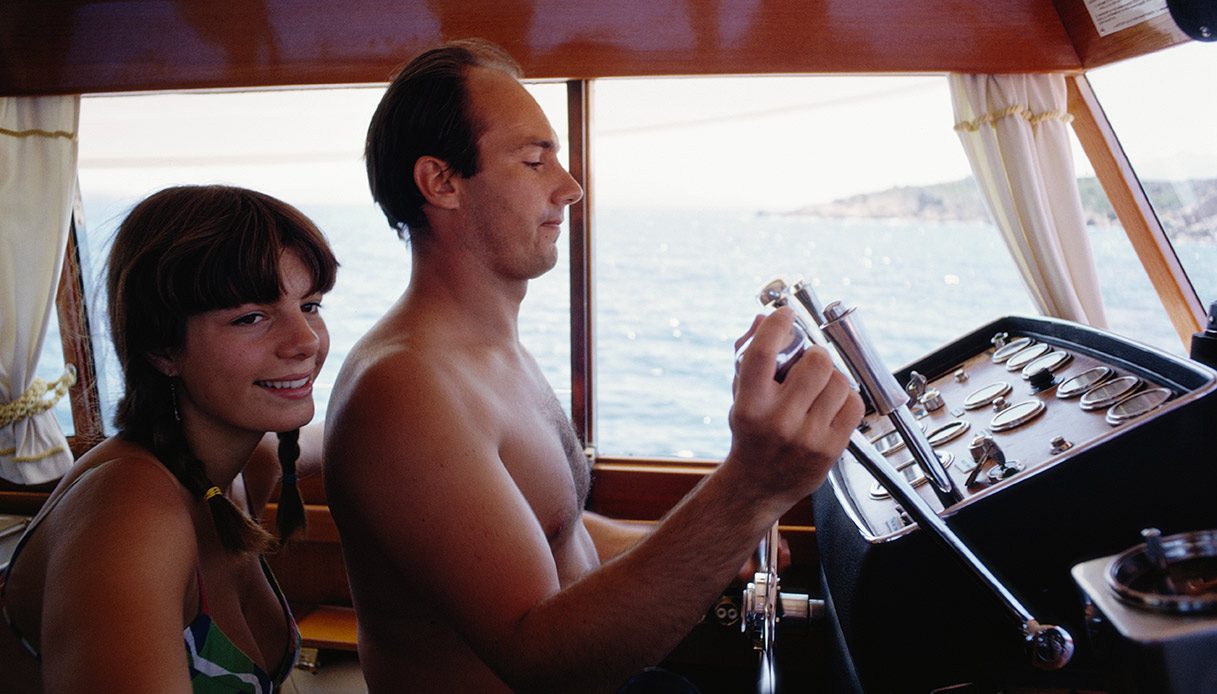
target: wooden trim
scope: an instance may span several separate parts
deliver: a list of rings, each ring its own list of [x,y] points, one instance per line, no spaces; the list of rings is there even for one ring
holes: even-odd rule
[[[422,50],[447,39],[480,36],[501,44],[520,62],[529,78],[556,79],[659,75],[939,72],[989,73],[1072,71],[1083,67],[1053,0],[721,0],[712,3],[683,0],[618,0],[612,3],[560,3],[541,6],[533,0],[447,0],[429,3],[388,0],[267,0],[258,3],[241,0],[144,0],[118,3],[107,0],[19,0],[7,4],[0,27],[0,95],[19,95],[261,87],[386,82],[398,66]]]
[[[57,484],[58,480],[53,481],[39,485],[23,486],[17,485],[0,480],[0,513],[14,515],[35,516],[49,497],[50,493]]]
[[[77,197],[71,221],[56,302],[61,342],[65,363],[73,364],[77,371],[77,382],[69,390],[74,428],[74,434],[68,442],[76,458],[105,438],[101,401],[97,384],[97,373],[77,233],[83,229],[83,213]]]
[[[305,504],[304,508],[306,523],[306,531],[298,537],[294,537],[293,541],[320,543],[339,543],[340,537],[328,505]],[[278,506],[277,502],[269,502],[265,509],[260,520],[260,524],[271,532],[275,533]]]
[[[594,479],[588,509],[615,519],[653,522],[660,519],[686,496],[714,467],[703,462],[687,463],[672,461],[629,461],[618,459],[606,462],[602,458],[593,468]],[[795,504],[780,520],[779,529],[790,548],[792,566],[818,566],[819,556],[811,498],[807,497]]]
[[[584,190],[582,199],[569,207],[569,274],[571,361],[571,414],[576,431],[585,446],[595,447],[594,352],[594,297],[595,287],[594,278],[591,163],[592,151],[591,136],[591,83],[585,80],[572,80],[567,83],[567,107],[570,173]]]
[[[1144,22],[1104,36],[1100,36],[1083,0],[1053,0],[1083,66],[1087,70],[1170,47],[1191,40],[1177,26],[1169,14],[1160,15]]]
[[[715,469],[716,465],[703,462],[685,463],[674,461],[632,461],[625,459],[599,459],[593,467],[593,482],[588,502],[588,509],[612,518],[650,521],[659,520],[700,483],[703,478]],[[799,502],[782,517],[781,524],[815,529],[810,497]]]
[[[305,648],[323,648],[348,651],[357,651],[357,618],[353,608],[327,605],[304,606],[298,611],[297,624],[302,640],[301,646]]]
[[[1206,320],[1204,309],[1173,249],[1130,163],[1085,76],[1077,75],[1066,79],[1068,94],[1068,109],[1073,118],[1073,128],[1095,171],[1097,176],[1173,325],[1185,348],[1189,346],[1192,335],[1201,330]]]

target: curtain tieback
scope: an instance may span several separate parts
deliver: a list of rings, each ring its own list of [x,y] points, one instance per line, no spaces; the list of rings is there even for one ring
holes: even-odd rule
[[[1022,118],[1035,126],[1046,120],[1054,120],[1058,119],[1065,123],[1073,121],[1073,115],[1059,110],[1046,111],[1038,113],[1033,113],[1030,108],[1019,105],[1015,105],[998,110],[989,112],[970,121],[960,121],[954,125],[954,130],[976,132],[984,124],[992,124],[1001,119],[1011,116]]]
[[[77,380],[77,372],[74,365],[68,363],[62,376],[49,383],[40,378],[35,378],[29,388],[18,398],[12,402],[0,405],[0,426],[4,426],[51,409]],[[43,399],[49,391],[52,396],[48,399]]]

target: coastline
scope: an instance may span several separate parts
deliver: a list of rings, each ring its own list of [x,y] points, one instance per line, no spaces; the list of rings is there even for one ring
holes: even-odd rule
[[[839,219],[852,218],[881,218],[925,222],[966,222],[989,223],[989,215],[977,192],[973,178],[925,186],[896,187],[881,191],[859,194],[819,204],[812,204],[788,211],[759,211],[759,216],[815,217]],[[1217,178],[1182,181],[1145,181],[1145,189],[1170,240],[1204,244],[1217,244]],[[1119,222],[1096,178],[1079,178],[1079,187],[1087,226],[1119,226]]]

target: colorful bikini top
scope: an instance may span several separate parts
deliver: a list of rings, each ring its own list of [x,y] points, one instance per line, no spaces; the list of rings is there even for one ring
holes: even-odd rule
[[[199,613],[183,631],[192,688],[195,694],[229,694],[236,692],[247,694],[272,694],[287,678],[300,654],[301,637],[287,601],[264,558],[259,557],[262,570],[283,610],[289,634],[288,648],[272,672],[268,673],[229,639],[211,617],[208,610],[206,593],[200,568],[195,566],[200,595]],[[8,577],[23,547],[40,521],[29,526],[15,548],[8,565],[0,574],[0,611],[9,627],[27,651],[37,660],[41,660],[39,651],[27,640],[8,614],[4,596]],[[54,500],[42,517],[46,517],[58,501],[68,494],[74,486],[98,465],[85,472]]]
[[[195,694],[227,694],[231,692],[240,692],[252,694],[271,694],[286,680],[300,653],[301,639],[296,623],[278,584],[264,558],[260,558],[262,569],[284,611],[290,637],[287,651],[272,673],[267,673],[231,641],[209,615],[205,591],[201,574],[196,566],[200,593],[200,614],[183,630],[193,690]]]

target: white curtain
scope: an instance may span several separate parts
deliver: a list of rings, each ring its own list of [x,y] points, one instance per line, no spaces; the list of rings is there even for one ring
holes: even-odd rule
[[[953,75],[949,77],[958,132],[985,201],[1038,310],[1045,315],[1106,328],[1106,320],[1076,180],[1067,125],[1068,121],[1064,76],[1057,74]]]
[[[63,376],[50,383],[34,377],[53,310],[66,246],[76,178],[79,96],[0,98],[0,477],[18,484],[37,484],[58,478],[72,465],[73,457],[51,407],[75,379],[74,369],[66,367]]]

